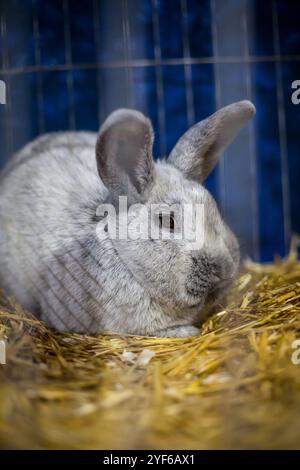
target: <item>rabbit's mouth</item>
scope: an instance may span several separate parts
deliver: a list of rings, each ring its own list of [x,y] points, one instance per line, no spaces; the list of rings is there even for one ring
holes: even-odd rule
[[[186,291],[188,296],[188,300],[187,304],[188,308],[194,309],[197,308],[201,308],[204,304],[205,300],[205,296],[198,293],[196,293],[192,290],[191,289],[187,289]]]
[[[228,278],[228,279],[220,281],[205,292],[201,291],[198,292],[194,289],[190,288],[190,287],[186,289],[188,295],[191,300],[187,306],[192,309],[197,309],[203,308],[206,304],[210,305],[214,305],[222,296],[226,294],[228,290],[231,286],[234,278]]]
[[[191,309],[200,308],[203,304],[203,300],[199,301],[198,301],[194,303],[188,305],[189,308]]]
[[[232,285],[234,279],[235,278],[231,277],[220,282],[209,291],[207,295],[206,302],[207,303],[211,305],[215,305],[220,299],[225,298],[226,295]]]

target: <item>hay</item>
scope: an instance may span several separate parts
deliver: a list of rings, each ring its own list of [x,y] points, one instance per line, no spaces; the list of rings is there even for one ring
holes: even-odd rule
[[[300,448],[300,367],[291,362],[293,340],[300,339],[300,264],[297,260],[295,245],[288,259],[266,266],[248,263],[233,289],[226,306],[206,322],[200,336],[187,339],[162,339],[112,335],[94,337],[56,333],[23,311],[21,307],[2,296],[0,303],[0,338],[7,337],[7,365],[0,365],[0,444],[2,448],[65,448],[78,449],[104,448],[108,449],[167,448],[213,449],[218,448]]]

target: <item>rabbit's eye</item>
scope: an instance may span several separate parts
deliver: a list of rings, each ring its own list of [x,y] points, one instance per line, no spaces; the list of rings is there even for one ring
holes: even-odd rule
[[[159,215],[159,228],[162,229],[162,228],[169,229],[172,233],[174,232],[175,224],[174,216],[174,212],[170,212],[170,214],[164,214],[160,212]]]
[[[170,215],[170,228],[171,232],[174,232],[175,225],[174,216],[174,212],[171,212]]]

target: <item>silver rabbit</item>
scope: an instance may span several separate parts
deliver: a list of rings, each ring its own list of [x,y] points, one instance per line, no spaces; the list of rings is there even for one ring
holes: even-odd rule
[[[239,266],[239,246],[236,238],[221,218],[215,201],[202,183],[216,164],[220,156],[246,121],[254,115],[255,107],[248,101],[241,101],[223,108],[205,120],[195,125],[180,138],[168,158],[154,162],[152,157],[153,133],[150,121],[138,111],[123,109],[113,112],[102,125],[98,134],[83,132],[56,133],[44,135],[25,146],[10,162],[1,175],[0,184],[0,286],[27,309],[58,330],[94,334],[106,331],[154,336],[183,337],[197,334],[210,306],[223,294],[233,281]],[[97,208],[104,203],[111,204],[118,210],[119,196],[127,196],[128,206],[138,203],[147,207],[155,204],[203,204],[205,217],[203,229],[204,241],[199,249],[187,250],[184,240],[147,238],[134,240],[112,239],[109,231],[100,239],[96,228],[103,219],[97,215]]]

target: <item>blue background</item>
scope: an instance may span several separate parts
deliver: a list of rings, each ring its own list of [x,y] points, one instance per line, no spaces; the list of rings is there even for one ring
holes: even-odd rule
[[[208,188],[214,195],[224,215],[239,238],[244,255],[264,261],[286,253],[293,233],[300,233],[299,130],[300,107],[291,103],[291,82],[300,78],[300,2],[281,0],[84,0],[10,0],[1,2],[0,78],[5,81],[7,89],[7,105],[0,105],[1,168],[14,152],[31,139],[44,132],[71,129],[97,130],[100,124],[113,109],[126,106],[140,109],[152,119],[156,136],[154,152],[156,158],[167,154],[180,136],[190,125],[212,113],[219,107],[240,99],[252,99],[258,111],[253,123],[249,123],[206,182]]]

